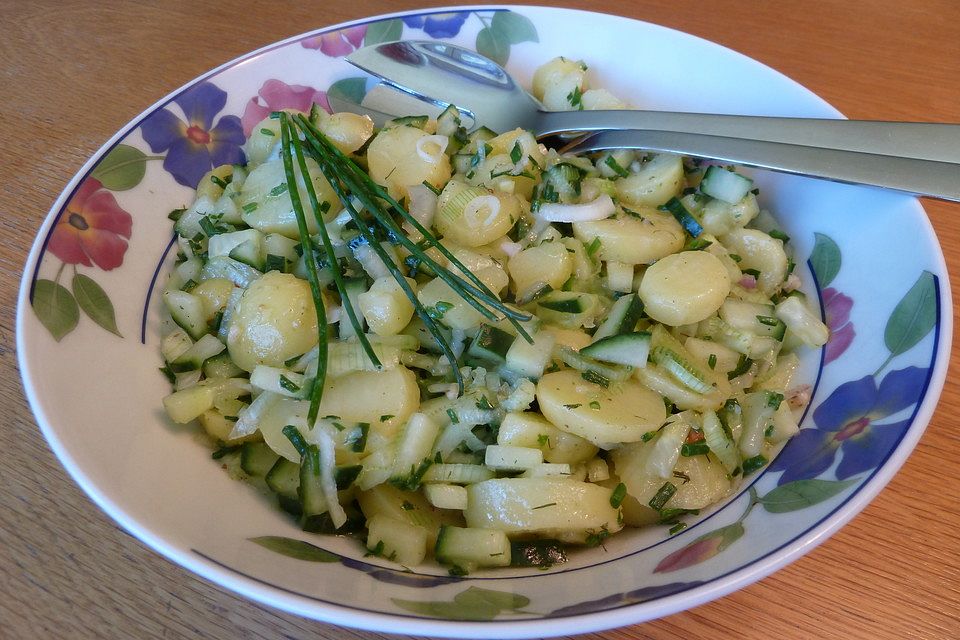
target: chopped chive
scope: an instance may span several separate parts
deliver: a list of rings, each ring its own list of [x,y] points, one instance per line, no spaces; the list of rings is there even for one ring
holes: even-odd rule
[[[627,177],[630,173],[620,165],[612,155],[608,155],[604,161],[604,164],[621,177]]]
[[[458,424],[460,421],[458,416],[456,412],[452,408],[448,408],[446,412],[452,424]]]
[[[681,455],[685,457],[691,457],[699,455],[704,455],[710,452],[709,446],[704,442],[697,442],[695,443],[684,443],[681,447]]]
[[[589,407],[594,410],[598,410],[602,407],[598,401],[592,401],[589,403]]]
[[[478,401],[475,403],[477,408],[483,410],[493,410],[493,405],[491,405],[489,401],[485,395],[481,395]]]
[[[394,415],[390,414],[386,414],[379,417],[381,422],[385,422],[395,417]]]
[[[701,225],[677,198],[673,197],[666,203],[657,208],[671,213],[674,217],[681,225],[692,237],[696,238],[702,233],[703,229]]]
[[[171,220],[175,222],[179,220],[186,211],[187,209],[181,208],[171,210],[167,217]]]
[[[581,373],[581,377],[585,380],[592,383],[597,384],[605,388],[610,386],[610,379],[598,372],[588,368]]]
[[[749,475],[762,468],[769,461],[761,454],[756,455],[743,461],[742,465],[742,469],[744,477]]]
[[[434,186],[427,180],[423,180],[422,185],[428,188],[430,191],[439,196],[441,194],[441,190]]]
[[[762,274],[759,270],[747,268],[748,269],[743,269],[741,270],[743,274],[752,276],[756,278],[757,278]]]
[[[286,425],[282,430],[283,435],[287,438],[296,449],[301,456],[305,456],[309,448],[309,446],[300,432],[294,425]]]
[[[716,366],[717,362],[717,358],[716,354],[711,353],[708,358],[708,365],[711,370],[714,370]]]
[[[240,445],[225,445],[220,447],[211,454],[211,459],[217,460],[222,458],[240,449]]]
[[[288,187],[287,183],[281,183],[270,190],[267,196],[276,197],[288,191]]]
[[[784,244],[790,241],[790,237],[782,231],[775,229],[768,233],[772,238],[781,240]]]
[[[730,381],[731,380],[742,375],[748,371],[752,365],[753,361],[745,355],[741,354],[736,367],[726,375]]]
[[[279,386],[285,390],[291,393],[297,393],[301,390],[300,386],[296,384],[284,375],[282,373],[279,377]]]
[[[764,432],[764,436],[765,438],[769,438],[773,435],[775,428],[774,424],[769,424],[771,425],[768,425]]]
[[[784,399],[784,395],[780,393],[772,392],[768,392],[768,398],[767,405],[774,409],[779,409],[780,405]]]
[[[769,316],[757,315],[756,318],[759,323],[766,326],[770,326],[775,327],[779,325],[781,321],[778,318]]]
[[[595,237],[591,242],[586,248],[586,252],[588,256],[592,258],[602,246],[602,243],[599,237]]]
[[[440,321],[446,313],[455,306],[452,303],[444,301],[439,301],[434,305],[425,307],[427,314],[434,320]]]
[[[648,442],[653,439],[657,435],[658,431],[649,431],[644,433],[641,437],[641,442]]]
[[[227,180],[224,180],[219,177],[215,175],[210,175],[210,181],[222,189],[226,189],[226,188],[232,179],[232,176],[229,176]]]
[[[199,225],[207,237],[211,237],[224,232],[222,228],[218,226],[208,217],[205,216],[200,218]]]
[[[514,145],[509,154],[511,159],[514,164],[518,163],[523,157],[523,151],[518,139]]]
[[[570,409],[574,409],[578,408],[583,405],[579,403],[574,403],[572,404],[564,404],[563,406],[566,408]]]
[[[365,451],[369,429],[369,424],[361,422],[354,429],[344,442],[345,445],[352,451],[358,453]]]
[[[742,261],[742,257],[737,254],[730,253],[729,256],[734,262],[738,263]]]
[[[677,487],[673,484],[669,482],[665,482],[647,504],[656,511],[660,511],[673,495],[677,491]]]
[[[625,484],[621,482],[614,489],[610,498],[610,505],[615,508],[619,508],[626,496],[627,490]]]
[[[685,529],[688,525],[684,522],[679,522],[672,526],[669,530],[669,535],[674,535]]]
[[[274,131],[268,128],[264,127],[260,129],[260,133],[272,137],[276,135]]]
[[[272,254],[268,254],[265,259],[265,266],[264,268],[265,272],[274,271],[280,271],[282,272],[286,270],[287,262],[285,257]]]
[[[696,251],[705,249],[713,244],[711,241],[701,237],[696,238],[691,238],[684,246],[682,250],[685,251]]]
[[[242,210],[246,213],[251,213],[256,210],[259,206],[257,202],[251,202],[243,205]]]
[[[582,98],[583,94],[581,89],[579,86],[575,86],[573,90],[566,96],[566,98],[570,105],[577,108],[579,110],[583,110],[584,106],[582,102]]]

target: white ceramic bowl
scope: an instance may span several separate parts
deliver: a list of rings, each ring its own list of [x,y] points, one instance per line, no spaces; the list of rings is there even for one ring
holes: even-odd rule
[[[117,133],[79,172],[52,209],[33,247],[24,273],[18,317],[18,353],[28,398],[53,449],[82,488],[124,528],[165,556],[219,585],[285,610],[334,623],[383,631],[465,637],[542,637],[601,629],[662,616],[716,598],[771,573],[821,542],[867,504],[902,464],[924,429],[944,382],[951,332],[950,296],[942,255],[925,214],[912,198],[881,191],[767,173],[755,173],[763,205],[778,215],[795,251],[798,270],[834,333],[830,344],[802,363],[815,393],[801,432],[770,467],[724,504],[701,515],[677,536],[656,528],[622,534],[552,570],[509,570],[452,580],[437,568],[408,573],[382,559],[367,558],[353,541],[305,534],[249,486],[230,480],[186,429],[173,427],[162,416],[160,400],[170,389],[159,368],[157,281],[171,265],[169,210],[189,204],[192,186],[211,165],[210,155],[190,154],[185,137],[202,143],[218,163],[233,157],[245,131],[273,108],[301,107],[333,90],[358,97],[365,83],[341,57],[362,43],[410,37],[441,37],[506,59],[509,72],[528,82],[535,67],[558,54],[588,62],[594,83],[642,108],[838,118],[838,112],[798,84],[761,64],[717,45],[666,28],[608,15],[536,7],[463,7],[377,17],[299,36],[232,61],[170,94]],[[291,539],[267,548],[250,540],[265,536]]]

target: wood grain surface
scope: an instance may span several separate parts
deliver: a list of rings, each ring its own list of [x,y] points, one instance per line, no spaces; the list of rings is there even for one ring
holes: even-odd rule
[[[87,158],[120,127],[167,92],[207,70],[252,49],[308,29],[368,15],[435,4],[397,0],[230,3],[193,0],[146,2],[0,1],[0,213],[7,238],[0,243],[0,401],[4,407],[0,427],[0,639],[252,638],[380,638],[384,635],[349,630],[299,618],[245,601],[174,566],[117,528],[74,484],[47,447],[25,400],[17,371],[14,329],[16,293],[25,258],[37,230],[59,192]],[[581,638],[782,638],[943,639],[960,637],[960,479],[958,421],[960,394],[956,354],[940,405],[916,451],[883,493],[843,530],[796,563],[728,597],[664,619]],[[587,0],[557,4],[625,15],[680,29],[729,46],[788,74],[854,118],[960,121],[960,3],[956,0],[823,0],[803,2],[635,0]],[[960,267],[960,205],[925,201],[954,277]]]

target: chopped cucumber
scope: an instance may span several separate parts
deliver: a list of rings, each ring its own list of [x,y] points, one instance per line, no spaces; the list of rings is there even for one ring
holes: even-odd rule
[[[556,340],[553,334],[542,331],[532,335],[533,340],[532,344],[521,338],[515,339],[506,353],[505,360],[507,368],[522,376],[532,379],[537,379],[541,377],[545,369],[549,364]]]
[[[467,350],[467,355],[474,359],[499,365],[505,363],[508,352],[516,337],[489,324],[481,324],[477,333]]]
[[[205,334],[186,351],[169,363],[171,368],[175,372],[180,372],[201,369],[204,363],[210,358],[216,356],[225,350],[226,346],[217,338],[210,334]]]
[[[743,199],[753,187],[753,181],[746,177],[715,165],[708,167],[700,184],[700,190],[705,194],[732,204],[736,203]]]
[[[645,367],[650,353],[651,334],[647,332],[634,332],[608,336],[596,341],[579,351],[582,355],[602,361],[617,364],[628,365],[634,367]]]
[[[452,526],[442,526],[438,536],[435,549],[435,557],[440,563],[456,566],[464,570],[469,571],[477,567],[500,567],[509,566],[511,562],[511,546],[506,534],[502,531],[492,529],[472,528],[464,528]]]
[[[243,471],[252,477],[259,478],[265,478],[279,459],[279,455],[272,451],[269,446],[262,442],[246,442],[241,446],[240,464]]]
[[[174,321],[195,341],[208,332],[209,328],[202,298],[183,291],[169,290],[163,293],[163,300]]]
[[[593,341],[596,342],[609,336],[633,332],[642,316],[644,308],[640,297],[635,294],[630,294],[621,297],[615,301],[603,322],[593,336]]]
[[[268,487],[275,493],[285,498],[298,500],[298,489],[300,482],[300,465],[281,456],[277,460],[273,466],[268,472],[265,477],[265,481]]]
[[[374,554],[396,562],[405,566],[414,566],[422,563],[426,555],[428,539],[428,531],[423,527],[381,514],[376,514],[367,521],[368,534],[366,544],[368,549]]]
[[[364,318],[360,310],[358,299],[361,294],[367,292],[367,287],[366,278],[348,278],[344,279],[344,287],[347,297],[343,304],[349,304],[355,312],[359,324],[362,330],[364,323]],[[344,308],[339,321],[339,335],[340,339],[355,337],[357,333]]]

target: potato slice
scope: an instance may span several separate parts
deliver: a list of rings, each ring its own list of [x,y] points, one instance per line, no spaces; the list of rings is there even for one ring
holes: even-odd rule
[[[639,441],[646,432],[659,428],[666,418],[666,409],[663,401],[659,395],[632,380],[612,385],[608,388],[584,380],[579,371],[566,370],[547,374],[541,378],[537,385],[537,399],[543,415],[558,428],[581,437],[600,447],[609,449],[615,444]]]
[[[628,215],[602,220],[573,223],[574,236],[588,246],[596,239],[600,240],[599,258],[604,261],[613,261],[633,265],[650,263],[681,250],[685,241],[684,231],[678,222],[669,214],[646,207],[642,207],[639,212],[641,218]]]

